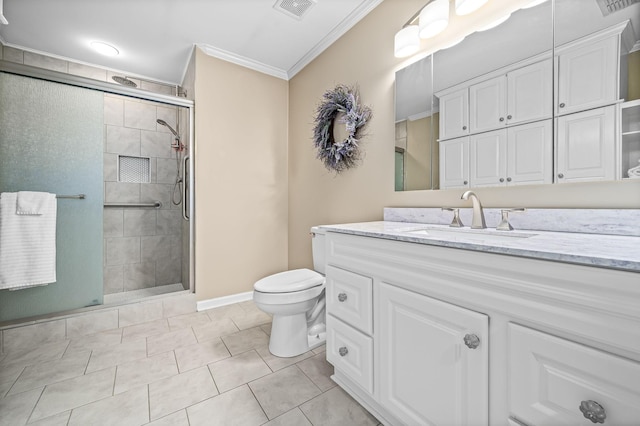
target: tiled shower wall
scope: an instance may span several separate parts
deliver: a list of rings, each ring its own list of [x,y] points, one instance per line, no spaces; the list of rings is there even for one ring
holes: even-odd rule
[[[104,112],[105,132],[104,159],[105,203],[143,203],[159,201],[163,205],[159,208],[104,208],[104,294],[110,294],[182,282],[183,224],[180,205],[173,205],[171,201],[177,170],[175,152],[170,148],[173,138],[167,128],[156,123],[160,118],[176,129],[176,107],[114,95],[106,94],[104,98]],[[150,164],[150,183],[124,183],[118,181],[118,155],[149,158]]]

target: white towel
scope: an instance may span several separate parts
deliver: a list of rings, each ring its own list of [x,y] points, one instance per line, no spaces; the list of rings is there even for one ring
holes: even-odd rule
[[[51,194],[43,192],[21,191],[17,193],[17,204],[16,213],[23,215],[41,215],[43,210],[48,203],[50,199]]]
[[[0,289],[17,289],[48,284],[56,281],[56,223],[57,205],[55,194],[44,194],[45,201],[42,205],[41,214],[33,215],[17,214],[17,193],[1,193],[0,198]]]

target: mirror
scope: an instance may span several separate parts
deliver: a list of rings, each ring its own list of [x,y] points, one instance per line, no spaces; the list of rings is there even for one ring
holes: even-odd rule
[[[396,150],[396,176],[395,183],[397,191],[427,189],[437,189],[439,185],[437,129],[439,117],[432,107],[432,62],[429,56],[401,70],[396,73],[396,113],[395,118]]]
[[[602,0],[551,0],[530,8],[515,11],[507,21],[491,29],[470,34],[462,42],[396,72],[396,190],[439,189],[571,182],[575,181],[623,179],[634,175],[629,171],[640,159],[640,106],[628,101],[640,98],[640,52],[631,50],[638,37],[634,29],[640,29],[640,4],[634,4],[604,16]],[[589,36],[600,31],[606,33],[600,37],[618,41],[613,50],[618,53],[607,59],[593,58],[597,36]],[[421,126],[426,133],[410,132],[413,122],[410,117],[427,117],[428,125]],[[613,91],[606,100],[589,94],[585,87]],[[587,112],[605,106],[611,107],[599,115]],[[584,133],[606,135],[599,138],[580,138]],[[620,64],[612,71],[602,64]],[[419,160],[417,146],[426,152]],[[410,139],[416,136],[422,138],[419,143]],[[551,13],[555,6],[555,25]],[[615,123],[620,117],[621,130]],[[606,71],[614,76],[605,78]]]

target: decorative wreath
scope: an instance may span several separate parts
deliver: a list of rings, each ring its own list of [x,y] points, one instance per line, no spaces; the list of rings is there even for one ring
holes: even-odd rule
[[[340,84],[333,89],[325,92],[323,96],[323,102],[317,107],[313,140],[317,151],[317,156],[324,164],[326,168],[339,173],[356,165],[360,159],[359,142],[363,128],[372,116],[371,108],[359,104],[359,95],[357,87],[353,88]],[[336,141],[334,135],[334,127],[335,123],[345,124],[348,135],[343,141]]]

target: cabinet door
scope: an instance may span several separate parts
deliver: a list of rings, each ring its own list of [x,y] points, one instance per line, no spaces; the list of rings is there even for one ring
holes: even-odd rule
[[[552,183],[553,150],[552,143],[552,130],[551,119],[507,128],[507,185],[535,184]]]
[[[469,137],[470,160],[469,169],[469,180],[474,187],[479,186],[502,186],[506,185],[507,159],[507,130],[503,129],[495,131],[481,134],[473,135]]]
[[[505,126],[506,122],[506,106],[505,102],[506,98],[506,81],[504,75],[476,84],[469,86],[469,110],[470,114],[469,118],[470,130],[471,133],[480,132],[497,129]]]
[[[465,135],[469,133],[468,124],[469,109],[468,104],[468,88],[463,89],[443,96],[439,98],[440,106],[440,139],[447,139]]]
[[[548,59],[513,71],[507,74],[507,107],[506,118],[509,125],[551,118],[552,112],[552,60]]]
[[[626,359],[515,324],[509,324],[508,363],[508,380],[509,410],[511,415],[527,424],[543,426],[582,425],[593,425],[592,421],[586,418],[580,408],[583,402],[595,401],[603,410],[606,418],[603,424],[621,426],[639,425],[640,413],[640,364]],[[593,414],[599,407],[589,404]]]
[[[605,108],[601,108],[558,117],[557,162],[557,183],[577,181],[600,180],[613,180],[615,175],[615,143],[616,139],[615,128],[615,106],[610,106]]]
[[[614,103],[617,99],[618,75],[618,36],[612,36],[603,40],[582,44],[563,51],[559,54],[558,69],[558,89],[557,114],[565,114]]]
[[[464,137],[455,139],[439,142],[439,158],[440,184],[443,189],[454,188],[464,188],[469,186],[469,137]]]
[[[380,321],[376,343],[380,356],[379,365],[380,403],[406,425],[488,425],[488,317],[484,315],[383,283],[380,286],[379,309]],[[479,346],[469,343],[473,350],[464,343],[466,335],[468,340],[473,334],[479,338]]]

